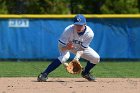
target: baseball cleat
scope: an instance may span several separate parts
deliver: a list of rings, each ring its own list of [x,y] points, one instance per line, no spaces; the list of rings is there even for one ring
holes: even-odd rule
[[[38,75],[37,80],[39,82],[46,82],[48,78],[42,73]]]
[[[93,81],[96,82],[96,78],[94,77],[89,73],[84,73],[84,71],[82,71],[81,74],[81,76],[89,81]]]

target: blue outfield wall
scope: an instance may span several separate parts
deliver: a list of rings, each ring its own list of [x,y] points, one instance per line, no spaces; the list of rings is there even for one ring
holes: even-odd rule
[[[17,59],[51,59],[55,58],[59,56],[59,52],[57,48],[57,45],[59,37],[63,31],[65,27],[73,23],[73,21],[71,18],[59,19],[48,19],[46,18],[34,19],[28,18],[30,19],[0,19],[0,59],[8,59],[12,58]],[[87,20],[87,24],[92,28],[95,34],[95,36],[91,44],[91,47],[98,52],[102,59],[103,58],[140,58],[140,19],[138,18],[99,18],[91,19],[93,18],[88,18]]]

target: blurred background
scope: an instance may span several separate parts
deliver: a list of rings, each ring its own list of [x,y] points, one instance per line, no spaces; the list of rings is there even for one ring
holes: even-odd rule
[[[5,77],[30,76],[28,77],[36,76],[47,67],[51,61],[59,56],[59,51],[57,46],[59,37],[67,26],[73,24],[73,17],[77,14],[83,14],[87,19],[87,25],[90,26],[94,33],[94,38],[90,45],[101,57],[101,61],[94,70],[93,73],[98,77],[119,77],[123,78],[134,77],[140,77],[139,69],[140,65],[140,0],[0,0],[0,77]],[[75,76],[65,73],[62,65],[60,68],[53,72],[50,76],[55,77],[79,77],[80,75]],[[87,65],[86,64],[85,60],[80,59],[83,66]],[[71,60],[74,56],[72,53],[70,58]]]
[[[73,23],[73,17],[77,14],[84,14],[87,19],[87,23],[93,30],[95,34],[94,40],[92,41],[91,46],[93,49],[97,51],[103,60],[109,60],[107,59],[116,60],[140,60],[140,23],[140,0],[82,0],[0,0],[0,59],[3,60],[43,60],[54,59],[59,56],[59,52],[57,48],[57,41],[65,28],[67,26]],[[22,16],[16,16],[20,14]]]
[[[139,14],[140,10],[140,1],[138,0],[87,0],[89,1],[85,0],[0,0],[0,13],[3,14],[76,14],[80,13],[85,14]]]

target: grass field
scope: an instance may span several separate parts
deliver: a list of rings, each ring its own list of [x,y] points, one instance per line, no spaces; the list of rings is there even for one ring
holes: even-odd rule
[[[140,72],[139,74],[140,66],[140,62],[101,62],[91,71],[96,77],[101,78],[132,78],[140,78]],[[0,77],[37,77],[37,75],[47,67],[50,63],[51,62],[0,62]],[[54,71],[48,76],[53,77],[80,77],[80,75],[72,75],[66,72],[66,71],[62,65]],[[85,62],[81,62],[84,67],[86,65]]]

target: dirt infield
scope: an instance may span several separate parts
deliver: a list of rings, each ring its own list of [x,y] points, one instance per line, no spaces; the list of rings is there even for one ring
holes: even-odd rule
[[[49,77],[48,82],[37,82],[35,77],[26,78],[20,77],[22,78],[16,77],[18,78],[0,78],[0,93],[140,93],[140,78],[98,78],[98,81],[96,82],[90,82],[82,78],[50,78]]]

